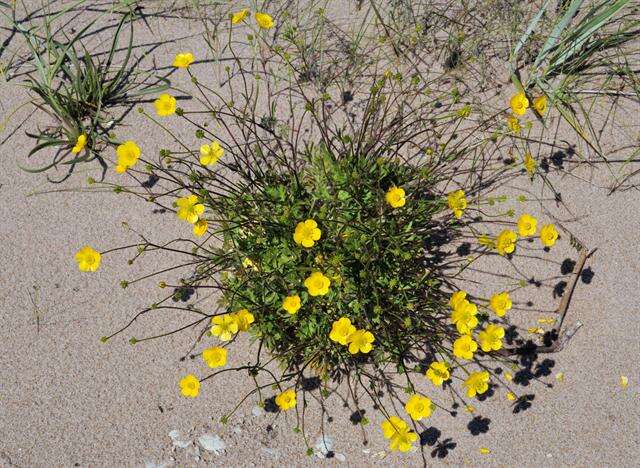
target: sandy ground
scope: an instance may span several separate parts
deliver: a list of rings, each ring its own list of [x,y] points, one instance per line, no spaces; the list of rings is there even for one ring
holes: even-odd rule
[[[122,227],[122,222],[157,240],[168,239],[185,229],[172,215],[151,214],[151,205],[110,193],[67,191],[31,195],[35,191],[84,187],[87,176],[98,172],[84,167],[62,186],[54,186],[17,168],[32,145],[23,132],[36,126],[32,120],[7,137],[30,112],[28,106],[16,113],[2,137],[0,167],[0,466],[136,466],[170,464],[181,466],[305,466],[318,463],[318,457],[306,457],[303,439],[294,433],[295,420],[290,416],[267,414],[254,407],[255,401],[243,405],[226,426],[218,422],[250,383],[248,376],[236,374],[204,387],[199,398],[191,401],[180,397],[176,382],[201,364],[179,360],[188,351],[197,331],[134,346],[127,343],[129,336],[142,336],[170,328],[172,316],[154,316],[135,326],[131,332],[103,345],[99,338],[118,329],[157,293],[151,282],[121,290],[119,280],[166,266],[168,259],[148,256],[128,267],[125,254],[111,255],[97,274],[78,273],[72,256],[81,245],[94,244],[103,249],[135,241],[135,235]],[[638,463],[637,447],[640,440],[639,378],[640,332],[638,303],[640,191],[612,194],[571,176],[559,182],[564,200],[578,221],[571,223],[585,244],[599,250],[588,263],[594,273],[591,283],[578,285],[568,320],[585,324],[565,350],[552,356],[551,374],[542,378],[552,387],[534,381],[519,392],[535,395],[531,408],[515,415],[501,392],[477,406],[475,415],[460,411],[455,419],[442,412],[434,414],[424,437],[424,453],[429,465],[552,466],[630,466]],[[348,412],[336,402],[332,422],[325,425],[337,456],[321,463],[351,466],[421,466],[420,452],[405,455],[389,454],[379,429],[379,416],[367,429],[371,441],[363,446],[360,429],[350,424]],[[7,114],[28,97],[14,82],[0,84],[1,114]],[[171,57],[179,49],[205,54],[196,38],[158,48],[157,57]],[[196,448],[201,435],[218,436],[226,447],[217,453]],[[160,135],[151,129],[138,138],[142,147],[157,152]],[[183,33],[176,22],[165,22],[159,30],[164,39]],[[234,349],[235,361],[247,361],[252,353],[249,343]],[[123,132],[133,131],[145,122],[132,113]],[[549,288],[541,288],[539,302],[553,302]],[[626,391],[618,383],[621,374],[630,378]],[[314,447],[318,434],[310,430],[309,443]],[[314,427],[319,415],[311,413],[309,427]],[[491,454],[480,455],[479,447],[489,447]],[[640,124],[637,112],[633,116],[636,133]],[[565,377],[561,383],[554,378],[561,371]],[[587,170],[576,174],[589,178]]]

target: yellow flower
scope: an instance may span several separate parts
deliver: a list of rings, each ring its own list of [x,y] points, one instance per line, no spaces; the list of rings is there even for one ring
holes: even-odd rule
[[[454,215],[459,220],[467,206],[467,202],[464,190],[457,190],[452,192],[447,195],[447,199],[449,208],[453,211]]]
[[[517,115],[521,116],[525,114],[527,109],[529,106],[529,102],[525,94],[520,92],[511,97],[510,102],[510,106],[512,111]]]
[[[449,364],[443,361],[435,361],[430,364],[429,368],[426,373],[427,378],[429,378],[435,386],[439,386],[450,378],[450,368]]]
[[[309,277],[305,279],[304,284],[308,291],[311,296],[320,296],[329,293],[330,279],[321,273],[322,272],[314,271]]]
[[[183,396],[193,398],[197,396],[199,392],[200,387],[200,383],[198,379],[193,374],[189,374],[181,379],[179,383],[180,388]]]
[[[232,24],[237,24],[243,21],[249,14],[249,9],[245,8],[235,13],[233,13],[231,20]]]
[[[620,386],[622,389],[626,389],[628,386],[628,377],[621,375],[619,381]]]
[[[362,330],[357,330],[348,336],[347,342],[350,344],[348,349],[351,354],[356,354],[359,352],[364,353],[368,353],[372,350],[373,346],[372,344],[375,340],[374,336],[371,332],[361,329]]]
[[[478,339],[480,343],[481,349],[485,352],[496,351],[502,348],[502,339],[505,334],[504,328],[498,325],[493,324],[489,324],[484,330],[478,333]]]
[[[141,152],[140,148],[138,146],[134,141],[128,140],[123,143],[116,148],[117,164],[116,168],[116,172],[121,173],[125,172],[128,169],[136,164],[140,156]]]
[[[530,215],[525,213],[519,217],[517,223],[518,229],[518,233],[521,237],[525,237],[535,235],[537,227],[537,219]]]
[[[214,368],[221,367],[225,365],[227,360],[227,349],[220,347],[211,347],[203,350],[202,356],[204,361],[210,368]]]
[[[198,220],[200,215],[204,213],[205,209],[204,205],[198,202],[198,198],[195,194],[183,197],[177,199],[176,204],[177,208],[178,206],[177,217],[194,225]]]
[[[399,208],[404,206],[406,202],[404,189],[393,186],[386,192],[385,198],[388,204],[393,208]]]
[[[321,230],[317,226],[317,222],[312,219],[308,219],[303,222],[299,222],[296,226],[293,236],[294,241],[299,245],[308,248],[312,247],[316,241],[320,239],[321,235]]]
[[[396,451],[407,452],[412,448],[412,444],[418,439],[418,435],[409,429],[408,425],[403,420],[396,416],[391,416],[390,418],[381,423],[381,428],[386,439],[390,439],[389,450]]]
[[[247,269],[252,268],[250,269],[258,270],[258,269],[254,261],[247,257],[243,260],[242,265],[243,267]]]
[[[355,326],[352,325],[350,319],[342,316],[339,320],[333,322],[331,331],[328,337],[333,341],[343,345],[348,345],[348,339],[356,330]]]
[[[473,359],[474,354],[478,347],[476,342],[468,335],[464,335],[454,341],[453,346],[453,352],[455,356],[460,358],[469,360]]]
[[[496,240],[496,249],[500,255],[505,255],[511,253],[515,250],[517,235],[514,231],[506,229],[502,231],[498,236]]]
[[[178,53],[174,59],[173,66],[179,68],[187,68],[193,63],[195,59],[192,53],[188,52],[189,53]]]
[[[432,402],[429,398],[414,394],[410,398],[405,405],[406,412],[410,415],[413,420],[419,421],[423,419],[431,416],[434,406]]]
[[[484,455],[492,453],[490,449],[485,447],[481,447],[479,450],[480,453]]]
[[[206,232],[208,228],[208,225],[207,221],[203,219],[199,219],[193,226],[193,232],[195,236],[199,237],[203,236]]]
[[[467,405],[465,408],[466,411],[473,414],[475,411],[475,407],[471,405]]]
[[[555,377],[558,382],[563,382],[564,380],[564,372],[558,372]]]
[[[511,309],[512,305],[512,301],[508,292],[501,292],[493,295],[490,300],[490,307],[495,313],[498,317],[503,317],[507,311]]]
[[[267,30],[272,28],[275,24],[274,20],[273,19],[269,14],[261,12],[257,12],[256,11],[255,16],[256,21],[260,28],[265,29]]]
[[[517,399],[516,395],[512,392],[507,392],[505,396],[506,396],[507,399],[511,401],[515,401]]]
[[[478,324],[478,320],[476,316],[477,312],[477,306],[464,299],[457,304],[455,309],[452,312],[451,317],[452,323],[454,323],[459,333],[464,334],[470,333]]]
[[[471,112],[471,106],[468,104],[466,104],[456,112],[458,116],[462,118],[468,118]]]
[[[466,298],[467,294],[467,292],[463,290],[461,290],[453,293],[450,297],[449,304],[452,309],[455,309],[459,303],[461,303]]]
[[[87,272],[93,272],[97,271],[100,265],[101,259],[101,254],[89,246],[86,246],[81,249],[75,254],[75,258],[78,265],[80,271]]]
[[[255,321],[253,314],[246,309],[241,309],[230,315],[237,324],[239,331],[247,331],[252,323]]]
[[[526,330],[531,334],[543,334],[545,333],[543,329],[539,327],[530,327]]]
[[[301,298],[297,295],[286,296],[283,301],[282,308],[290,314],[294,314],[300,309],[301,305]]]
[[[217,163],[220,158],[224,155],[224,150],[221,146],[218,141],[214,141],[210,144],[205,144],[201,145],[200,150],[200,163],[205,166],[212,166]]]
[[[537,164],[536,160],[535,160],[529,152],[528,151],[525,155],[524,159],[523,164],[529,176],[533,176],[536,170]]]
[[[72,154],[77,154],[81,152],[84,148],[86,145],[87,140],[87,136],[84,134],[80,134],[82,135],[79,135],[76,141],[75,145],[71,150]]]
[[[504,376],[507,381],[511,382],[513,379],[513,375],[509,372],[505,372]]]
[[[392,437],[395,433],[409,427],[403,420],[396,416],[392,416],[386,420],[381,423],[381,428],[383,432],[384,437],[388,439]]]
[[[224,341],[228,341],[238,332],[239,328],[238,324],[236,320],[232,315],[228,314],[224,314],[213,316],[211,322],[214,324],[211,329],[211,333],[215,336],[219,337],[220,340]]]
[[[533,99],[533,106],[536,111],[540,116],[544,116],[547,110],[548,100],[547,102],[547,97],[546,95],[542,95]]]
[[[550,247],[554,245],[558,237],[558,233],[553,224],[547,224],[541,228],[540,235],[540,239],[542,243],[545,247]]]
[[[507,119],[507,125],[508,127],[513,133],[518,134],[520,133],[522,128],[519,121],[517,117],[513,116],[509,116]]]
[[[284,411],[288,410],[295,407],[297,403],[296,394],[295,390],[289,389],[276,396],[275,401],[279,408]]]
[[[481,371],[477,372],[474,372],[470,374],[463,384],[467,389],[467,397],[473,397],[477,394],[482,394],[488,391],[489,385],[488,386],[490,375],[488,371]]]
[[[160,95],[154,102],[155,107],[157,115],[162,117],[169,116],[175,113],[176,107],[176,98],[170,95],[165,93]]]

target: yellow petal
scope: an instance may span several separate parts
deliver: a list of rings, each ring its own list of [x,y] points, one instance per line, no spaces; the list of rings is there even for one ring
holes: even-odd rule
[[[483,447],[479,449],[479,452],[482,454],[490,454],[491,452],[491,450],[489,448]]]
[[[506,394],[506,398],[511,401],[515,401],[517,398],[515,394],[511,392],[509,392]]]
[[[622,375],[621,374],[619,382],[622,389],[626,389],[628,386],[628,379],[626,376]]]
[[[557,321],[556,320],[555,318],[546,318],[542,317],[544,318],[539,318],[538,321],[539,324],[553,324]]]
[[[562,372],[558,372],[555,377],[558,382],[563,382],[564,380],[564,373]]]

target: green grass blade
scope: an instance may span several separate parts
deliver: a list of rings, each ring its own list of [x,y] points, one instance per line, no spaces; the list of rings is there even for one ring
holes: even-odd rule
[[[555,46],[564,30],[569,24],[577,12],[584,2],[584,0],[573,0],[561,19],[555,26],[547,40],[538,55],[534,63],[534,67],[538,67]]]

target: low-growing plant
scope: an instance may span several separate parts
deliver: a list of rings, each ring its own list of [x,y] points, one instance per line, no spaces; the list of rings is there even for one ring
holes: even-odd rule
[[[531,396],[517,391],[512,382],[548,376],[531,370],[538,354],[559,351],[581,325],[563,327],[570,300],[590,251],[542,207],[542,202],[562,203],[559,192],[544,200],[531,195],[509,196],[495,192],[520,177],[554,189],[532,145],[557,147],[546,126],[560,91],[546,87],[553,77],[561,82],[577,74],[600,50],[626,37],[626,29],[590,48],[586,35],[595,30],[585,26],[600,8],[559,39],[575,2],[560,17],[557,36],[539,53],[548,68],[527,82],[519,79],[517,60],[545,11],[528,11],[532,21],[511,53],[515,85],[508,104],[493,109],[453,85],[447,72],[433,73],[402,48],[415,31],[396,41],[379,5],[372,1],[362,17],[376,19],[379,30],[363,21],[356,34],[338,34],[322,8],[312,11],[304,24],[247,8],[233,12],[228,21],[206,30],[213,66],[200,74],[192,52],[178,52],[172,63],[191,83],[189,107],[181,108],[171,94],[158,95],[152,110],[139,106],[140,115],[164,132],[167,138],[158,148],[139,148],[135,134],[111,135],[104,140],[109,149],[95,149],[125,182],[99,182],[122,196],[136,196],[176,215],[190,234],[161,244],[141,235],[137,243],[99,252],[86,245],[75,256],[81,271],[97,271],[104,254],[132,248],[130,263],[151,252],[185,255],[182,263],[120,283],[124,289],[155,276],[166,295],[136,314],[129,324],[102,339],[105,343],[151,313],[179,312],[187,321],[157,335],[130,337],[132,345],[196,328],[198,336],[188,357],[213,371],[188,373],[178,384],[183,396],[197,397],[202,383],[228,372],[244,372],[255,384],[220,420],[226,423],[251,396],[280,414],[295,408],[296,424],[310,450],[304,422],[307,405],[317,402],[325,418],[333,393],[347,392],[341,399],[365,425],[364,406],[370,404],[382,417],[381,429],[392,450],[409,451],[434,410],[455,414],[458,406],[474,412],[473,402],[500,388],[516,413],[530,406]],[[512,309],[525,308],[511,294],[539,281],[524,275],[516,264],[536,258],[549,259],[559,238],[580,252],[555,317],[540,319],[551,329],[518,327],[511,319]],[[486,294],[464,275],[486,259],[501,286]],[[255,344],[255,360],[244,365],[234,360],[233,348],[246,332]],[[397,20],[412,21],[425,15],[406,10]],[[190,132],[178,132],[173,119],[180,119]],[[462,48],[462,35],[452,39],[451,48]],[[595,31],[616,12],[607,10]],[[394,2],[394,8],[410,8],[409,2]],[[221,37],[227,39],[225,46],[213,47]],[[513,275],[504,272],[505,263],[517,272]]]
[[[197,397],[201,383],[229,371],[247,372],[256,385],[221,420],[227,422],[239,405],[254,394],[263,406],[270,399],[281,412],[295,408],[304,438],[306,395],[299,399],[298,393],[312,392],[325,412],[336,382],[349,388],[345,400],[355,413],[362,414],[365,396],[383,414],[382,430],[392,450],[408,451],[417,438],[416,432],[436,408],[450,413],[450,404],[470,406],[470,400],[500,383],[515,406],[527,406],[528,395],[519,395],[500,370],[504,365],[517,369],[523,340],[507,337],[512,292],[527,285],[522,279],[486,298],[458,288],[461,273],[487,255],[514,256],[536,235],[540,250],[554,246],[559,234],[552,222],[539,227],[537,218],[525,213],[505,212],[498,206],[508,198],[488,196],[494,185],[537,170],[530,160],[505,163],[497,157],[505,145],[512,146],[512,133],[500,116],[473,121],[471,105],[460,102],[460,94],[423,81],[419,75],[387,70],[372,76],[366,93],[353,97],[362,110],[356,115],[332,85],[302,77],[292,56],[303,46],[293,27],[283,43],[273,44],[268,34],[274,23],[272,17],[257,17],[257,26],[245,10],[231,18],[229,38],[242,22],[251,22],[251,45],[257,58],[248,65],[228,42],[233,64],[223,66],[217,85],[204,84],[192,70],[193,54],[179,53],[172,64],[186,71],[196,91],[192,96],[197,108],[178,108],[172,95],[159,95],[154,113],[140,107],[140,112],[165,132],[172,144],[160,149],[155,159],[129,139],[118,146],[115,164],[139,183],[111,185],[116,192],[136,195],[173,212],[190,227],[196,240],[180,239],[160,246],[143,237],[133,258],[159,249],[187,255],[187,261],[157,274],[188,267],[177,283],[163,278],[159,285],[173,291],[135,316],[131,323],[103,340],[108,341],[149,312],[188,310],[197,318],[161,335],[131,338],[132,345],[199,326],[197,345],[203,348],[190,354],[215,371],[201,378],[189,373],[179,384],[186,397]],[[231,365],[233,345],[245,331],[258,343],[255,363]],[[87,246],[76,256],[81,270],[96,270],[102,256]],[[177,135],[170,122],[172,118],[182,119],[194,129],[191,136]],[[412,428],[397,414],[383,394],[401,403],[412,421]],[[200,304],[176,305],[200,294]],[[127,288],[151,275],[121,282]],[[551,342],[559,338],[559,326],[547,335]],[[213,292],[217,306],[202,306]],[[429,380],[439,394],[421,389]],[[536,345],[529,340],[527,351],[535,353]]]

